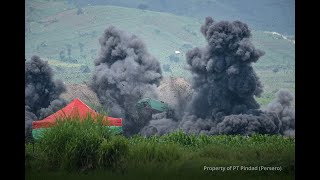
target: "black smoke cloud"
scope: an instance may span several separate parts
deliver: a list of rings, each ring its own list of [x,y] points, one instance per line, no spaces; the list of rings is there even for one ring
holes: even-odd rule
[[[161,119],[157,118],[152,120],[141,132],[143,135],[161,134],[172,131],[172,128],[179,128],[188,133],[221,134],[244,134],[246,135],[255,133],[292,135],[294,132],[294,109],[289,105],[293,97],[288,91],[282,90],[278,93],[276,100],[270,104],[266,111],[261,111],[259,105],[253,97],[258,96],[262,93],[262,86],[251,64],[258,61],[264,52],[254,47],[250,40],[251,36],[251,32],[246,24],[239,21],[230,22],[226,21],[215,22],[211,17],[207,17],[200,30],[206,39],[208,44],[204,47],[197,47],[187,52],[186,57],[187,63],[193,76],[192,87],[194,91],[190,102],[185,109],[183,117],[170,119],[165,117]]]
[[[91,88],[97,95],[101,104],[106,105],[110,112],[109,113],[111,116],[124,118],[124,132],[128,134],[136,133],[150,120],[145,118],[140,118],[136,115],[135,108],[135,103],[144,97],[157,98],[157,94],[156,89],[162,78],[162,73],[160,63],[153,57],[149,54],[143,42],[138,37],[126,33],[112,26],[106,29],[99,41],[101,48],[99,57],[95,61],[95,68],[90,85]]]
[[[280,129],[280,133],[286,135],[291,136],[295,136],[295,110],[291,103],[293,101],[294,97],[290,92],[284,89],[279,90],[276,95],[276,99],[271,102],[268,106],[266,110],[266,112],[268,112],[274,114],[279,121],[280,119],[281,124]]]
[[[233,114],[245,113],[250,109],[258,109],[259,105],[254,99],[254,95],[258,96],[262,91],[262,86],[251,65],[252,62],[256,62],[261,55],[265,54],[261,50],[255,49],[249,39],[251,35],[247,25],[239,21],[231,22],[223,21],[215,23],[209,16],[201,28],[202,33],[209,44],[203,48],[196,48],[187,52],[186,56],[190,71],[193,73],[193,81],[192,86],[196,92],[190,105],[188,111],[202,118],[215,118],[220,114],[228,115]]]
[[[161,135],[172,132],[176,130],[177,122],[172,120],[171,118],[167,118],[167,116],[166,112],[162,112],[164,113],[159,113],[152,116],[152,120],[150,121],[148,125],[141,129],[142,134],[147,135],[151,135],[156,134]]]
[[[41,108],[39,114],[39,119],[42,119],[56,112],[62,108],[67,104],[65,100],[58,98],[60,99],[56,99],[50,102],[50,105],[46,108]]]
[[[293,106],[291,106],[291,101],[293,100],[293,96],[288,90],[282,89],[275,93],[277,97],[269,104],[266,110],[261,110],[258,115],[245,114],[237,115],[231,115],[224,118],[223,122],[218,124],[218,129],[217,127],[219,133],[234,134],[251,134],[255,133],[272,134],[280,134],[288,136],[295,136],[295,111]]]
[[[51,68],[47,62],[42,60],[37,56],[32,56],[30,61],[25,61],[25,110],[26,136],[31,128],[32,121],[43,118],[55,112],[61,108],[66,105],[66,101],[59,98],[60,94],[66,91],[66,88],[62,81],[58,80],[53,80],[53,72]]]

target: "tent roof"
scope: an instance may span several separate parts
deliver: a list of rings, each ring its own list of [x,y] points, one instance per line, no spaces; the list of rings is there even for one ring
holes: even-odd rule
[[[82,118],[86,117],[89,114],[93,116],[98,115],[98,113],[96,112],[84,103],[78,98],[76,98],[66,106],[60,110],[44,119],[39,121],[33,121],[33,129],[42,128],[46,128],[50,126],[55,124],[57,119],[60,118],[69,117],[80,116],[78,117]],[[109,126],[122,126],[122,120],[123,119],[119,118],[108,117],[109,122]]]

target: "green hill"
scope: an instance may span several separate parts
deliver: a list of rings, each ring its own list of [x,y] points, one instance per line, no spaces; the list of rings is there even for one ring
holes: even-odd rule
[[[82,83],[90,78],[90,73],[83,73],[83,67],[88,67],[92,72],[93,68],[93,60],[98,56],[99,50],[99,46],[98,39],[106,28],[111,25],[115,26],[125,31],[135,34],[145,42],[149,52],[159,60],[164,71],[164,75],[182,76],[188,78],[190,74],[183,68],[186,66],[184,53],[188,50],[196,46],[205,46],[205,40],[199,30],[203,20],[160,12],[113,6],[87,6],[82,8],[80,13],[76,7],[72,9],[63,1],[53,1],[27,0],[26,5],[25,55],[28,60],[32,55],[39,55],[40,57],[48,59],[56,72],[56,77],[61,79],[68,83]],[[294,92],[295,84],[294,70],[295,64],[295,42],[280,35],[258,31],[253,31],[253,40],[257,47],[267,52],[254,66],[264,86],[265,91],[261,97],[256,99],[263,105],[269,102],[274,96],[274,92],[281,88],[287,88]],[[180,54],[175,54],[176,50],[180,51]]]

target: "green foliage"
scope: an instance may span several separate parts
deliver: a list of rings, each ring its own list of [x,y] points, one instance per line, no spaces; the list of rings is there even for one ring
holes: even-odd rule
[[[110,139],[110,131],[102,122],[103,118],[104,117],[100,115],[94,119],[89,115],[80,121],[79,117],[75,117],[57,120],[57,125],[50,128],[43,132],[43,136],[39,140],[37,144],[41,150],[41,151],[45,152],[45,158],[48,163],[54,168],[60,168],[68,170],[74,170],[95,168],[97,159],[97,154],[101,143],[106,140]]]
[[[151,178],[157,171],[160,179],[166,175],[174,175],[192,179],[201,177],[208,178],[213,175],[218,176],[231,176],[239,173],[245,177],[257,175],[263,176],[267,173],[246,171],[222,173],[222,172],[203,173],[202,166],[229,166],[233,165],[254,166],[282,166],[282,172],[267,172],[269,177],[285,177],[294,175],[294,167],[295,139],[276,135],[266,135],[256,134],[251,136],[229,135],[218,135],[214,136],[204,135],[188,135],[180,130],[163,136],[157,136],[145,137],[138,135],[128,138],[121,135],[114,135],[100,129],[100,123],[89,122],[83,125],[74,121],[66,122],[61,122],[54,128],[50,131],[47,131],[41,141],[35,143],[33,148],[32,144],[26,144],[26,167],[30,173],[36,170],[46,171],[50,173],[52,169],[60,169],[60,172],[69,171],[85,171],[88,173],[96,173],[103,172],[104,176],[118,176],[122,177],[133,176],[137,176],[142,173]]]
[[[123,159],[127,157],[129,153],[129,149],[128,140],[122,136],[114,136],[113,138],[109,140],[105,139],[100,145],[100,146],[98,150],[98,157],[99,157],[98,161],[98,165],[103,168],[111,168],[112,170],[123,169],[125,164]]]
[[[165,141],[179,143],[177,144],[186,145],[191,145],[195,144],[196,139],[196,135],[193,134],[189,135],[183,132],[181,131],[183,130],[179,130],[171,134],[167,135],[166,135],[163,137]]]
[[[143,141],[134,145],[132,143],[131,153],[130,151],[131,158],[130,156],[131,161],[137,164],[141,165],[146,164],[150,165],[151,164],[156,164],[166,162],[171,162],[180,159],[182,149],[177,144],[173,143],[160,144],[155,142],[152,142],[152,139],[150,142],[146,141]]]

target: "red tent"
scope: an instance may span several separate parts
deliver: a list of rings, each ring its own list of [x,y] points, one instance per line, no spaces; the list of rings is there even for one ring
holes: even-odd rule
[[[43,128],[47,128],[51,126],[56,124],[57,117],[58,118],[71,117],[78,116],[82,118],[86,117],[89,113],[92,117],[99,114],[93,110],[79,99],[77,98],[70,103],[66,106],[60,110],[44,119],[39,121],[33,121],[32,125],[33,129]],[[105,117],[104,118],[105,121],[108,118],[108,125],[111,126],[122,126],[122,118]]]

